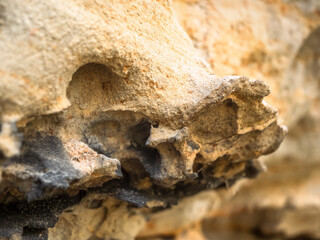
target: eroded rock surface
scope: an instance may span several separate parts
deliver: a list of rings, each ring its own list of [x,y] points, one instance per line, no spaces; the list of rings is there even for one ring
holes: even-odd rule
[[[197,203],[197,193],[210,190],[230,188],[238,179],[255,177],[263,168],[256,158],[275,151],[283,139],[287,129],[277,123],[277,111],[263,100],[271,92],[264,81],[235,76],[219,77],[213,73],[175,17],[172,1],[44,1],[8,1],[0,4],[0,109],[1,123],[0,144],[1,156],[0,209],[0,238],[45,239],[132,239],[140,233],[141,238],[154,233],[143,233],[143,228],[166,209],[192,196],[190,204]],[[209,206],[197,217],[198,221],[210,210]],[[163,234],[155,229],[154,234]],[[188,217],[186,223],[192,223]]]
[[[145,238],[164,235],[177,239],[217,239],[221,240],[242,239],[319,239],[319,175],[319,115],[320,111],[319,98],[319,47],[320,41],[319,28],[320,24],[319,1],[275,0],[277,1],[174,1],[174,11],[180,23],[193,41],[194,45],[208,62],[215,73],[221,75],[234,73],[264,80],[269,84],[272,93],[266,100],[279,109],[279,116],[288,127],[288,134],[278,151],[274,154],[263,158],[268,170],[259,175],[256,179],[238,183],[228,191],[221,191],[217,194],[206,193],[197,199],[190,200],[191,205],[181,202],[177,207],[155,215],[139,234]],[[187,214],[178,214],[188,212],[201,202],[203,206],[208,206],[207,213],[193,220],[191,215],[187,221]]]

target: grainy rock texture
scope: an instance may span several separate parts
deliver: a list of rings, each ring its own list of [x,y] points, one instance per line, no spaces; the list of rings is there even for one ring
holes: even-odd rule
[[[0,238],[9,239],[145,239],[171,237],[178,239],[230,239],[241,230],[245,236],[270,235],[283,238],[301,236],[320,237],[316,224],[301,224],[293,229],[305,216],[316,222],[319,217],[317,189],[311,186],[317,181],[318,138],[319,54],[316,50],[319,43],[319,7],[317,1],[302,4],[296,1],[161,1],[118,1],[6,0],[0,3],[0,172]],[[278,123],[277,111],[264,101],[264,97],[280,110],[280,117],[290,130],[288,139],[270,164],[269,171],[248,182],[242,178],[253,178],[266,168],[256,159],[277,150],[287,130]],[[296,191],[297,184],[301,185],[300,192]],[[306,179],[310,171],[315,174]]]
[[[201,198],[204,206],[209,206],[207,213],[194,221],[181,221],[187,217],[179,212],[185,212],[198,204],[194,199],[192,206],[180,203],[176,209],[154,215],[149,224],[140,234],[144,236],[160,235],[164,233],[177,239],[315,239],[320,239],[319,213],[320,205],[319,199],[320,161],[319,155],[320,129],[320,57],[319,53],[320,39],[320,1],[278,1],[174,1],[175,14],[201,54],[208,62],[216,75],[237,74],[265,80],[269,84],[272,94],[266,99],[279,109],[279,116],[288,128],[288,134],[280,148],[276,153],[264,158],[268,170],[254,180],[238,182],[230,191],[219,191],[218,195],[209,193]],[[168,225],[166,219],[171,219]],[[201,221],[202,217],[207,219]]]

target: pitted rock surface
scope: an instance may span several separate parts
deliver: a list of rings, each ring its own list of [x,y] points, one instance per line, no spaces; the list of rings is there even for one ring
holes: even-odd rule
[[[0,158],[1,162],[0,203],[1,213],[0,238],[46,239],[134,239],[153,213],[160,212],[203,191],[230,188],[238,179],[255,177],[264,168],[257,159],[276,150],[282,141],[287,130],[278,122],[277,110],[266,103],[264,98],[270,94],[269,87],[263,81],[233,75],[222,77],[213,74],[209,65],[200,55],[192,40],[179,24],[170,1],[62,1],[27,1],[7,0],[0,4]],[[70,223],[69,228],[63,223]]]

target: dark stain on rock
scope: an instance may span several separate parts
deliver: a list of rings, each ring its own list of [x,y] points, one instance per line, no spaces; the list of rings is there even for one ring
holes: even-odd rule
[[[77,203],[84,197],[85,193],[81,191],[77,196],[73,197],[67,196],[62,196],[58,198],[54,198],[49,200],[42,200],[36,201],[29,203],[25,201],[7,205],[1,204],[0,207],[0,238],[8,238],[14,234],[18,233],[22,235],[22,239],[36,239],[43,240],[48,238],[47,232],[47,228],[52,228],[58,220],[58,215],[65,209]]]
[[[27,200],[32,201],[38,199],[44,196],[46,192],[56,188],[60,189],[64,189],[68,188],[71,181],[78,178],[78,171],[72,167],[63,147],[61,140],[55,136],[47,135],[39,132],[28,135],[23,142],[22,147],[22,153],[20,156],[9,159],[4,165],[4,167],[14,164],[19,164],[26,167],[25,172],[17,172],[17,179],[21,178],[23,180],[25,174],[29,175],[29,178],[33,179],[33,184],[27,193]]]

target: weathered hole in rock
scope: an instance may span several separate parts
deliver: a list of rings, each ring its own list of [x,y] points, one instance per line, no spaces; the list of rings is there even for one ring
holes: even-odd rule
[[[101,197],[112,196],[137,207],[163,208],[175,203],[180,199],[206,189],[213,189],[230,186],[239,178],[251,175],[255,172],[255,165],[246,165],[247,161],[275,148],[279,145],[284,133],[275,122],[261,130],[250,131],[244,134],[239,134],[239,107],[235,100],[227,98],[220,103],[203,108],[187,125],[180,129],[172,129],[165,125],[165,119],[159,123],[142,113],[125,108],[126,104],[122,105],[129,98],[123,78],[114,73],[105,65],[90,63],[81,67],[75,72],[67,89],[67,95],[71,103],[69,108],[55,114],[38,116],[25,127],[21,129],[25,136],[21,156],[12,158],[4,168],[5,181],[0,192],[5,195],[18,196],[21,201],[27,196],[28,200],[46,199],[58,195],[76,196],[81,189]],[[100,199],[87,206],[91,209],[100,208]],[[26,226],[26,233],[34,230],[34,227]],[[24,189],[17,187],[24,182]],[[9,169],[15,167],[13,172]],[[271,138],[269,142],[264,141]],[[274,137],[275,132],[278,136]],[[7,201],[4,197],[3,202]]]
[[[67,91],[67,96],[71,103],[76,109],[74,111],[78,114],[81,109],[84,114],[96,110],[97,112],[101,112],[113,105],[123,101],[127,99],[127,96],[125,92],[125,87],[123,79],[118,75],[113,72],[106,66],[102,64],[94,63],[89,63],[82,66],[73,74],[72,80],[69,84]]]
[[[180,196],[193,194],[207,187],[212,188],[219,187],[221,182],[237,179],[240,175],[244,175],[245,167],[244,161],[258,156],[264,152],[263,145],[256,146],[259,151],[243,147],[237,142],[239,153],[233,149],[233,144],[243,138],[247,141],[246,146],[263,135],[264,131],[253,131],[241,136],[237,136],[238,126],[238,106],[232,99],[227,99],[213,108],[210,104],[186,127],[178,130],[168,129],[141,113],[128,110],[113,110],[114,106],[124,101],[127,97],[123,92],[125,86],[123,79],[102,64],[90,63],[81,67],[75,72],[67,90],[67,95],[72,105],[67,109],[59,113],[37,117],[23,129],[26,140],[23,145],[22,155],[11,160],[9,164],[27,165],[27,170],[22,169],[17,175],[28,172],[30,185],[24,192],[31,199],[36,199],[46,195],[50,196],[59,189],[84,189],[97,186],[114,179],[106,189],[112,192],[118,188],[125,187],[127,192],[119,195],[134,202],[129,193],[138,190],[150,191],[147,195],[154,196],[165,193],[171,198],[176,198]],[[147,140],[151,137],[151,128],[157,129],[159,137],[153,140],[158,143],[151,147],[146,145]],[[206,168],[215,167],[215,173],[208,176]],[[281,136],[282,130],[275,124],[271,131],[277,131]],[[223,165],[229,165],[238,170],[228,172],[230,168]],[[174,196],[175,189],[183,193],[178,196]],[[275,148],[280,142],[274,142]],[[230,163],[237,160],[241,161],[238,163]],[[221,174],[216,174],[219,167]],[[202,185],[195,188],[195,184]],[[193,188],[190,192],[187,188]]]
[[[111,120],[106,120],[92,125],[85,133],[88,145],[93,149],[102,154],[108,157],[119,159],[121,163],[121,167],[125,177],[127,177],[130,184],[138,188],[146,188],[150,187],[150,176],[154,176],[160,168],[161,158],[158,150],[147,146],[145,144],[150,134],[151,125],[146,118],[137,117],[137,114],[126,111],[124,112],[108,112],[105,118],[109,118]]]
[[[160,170],[161,158],[157,149],[146,146],[145,143],[150,135],[151,124],[145,115],[129,111],[120,111],[104,110],[108,106],[107,99],[110,103],[122,93],[115,94],[121,83],[118,75],[114,74],[104,65],[92,63],[80,67],[74,75],[67,90],[67,94],[72,104],[68,109],[56,114],[38,116],[24,128],[20,129],[25,135],[21,156],[13,158],[8,162],[7,166],[14,165],[22,167],[15,176],[11,174],[12,178],[7,178],[6,183],[2,185],[1,192],[7,192],[7,198],[14,193],[16,185],[14,178],[27,173],[29,176],[28,181],[24,181],[29,186],[21,191],[27,195],[29,200],[50,196],[54,193],[59,193],[58,189],[66,189],[74,185],[79,186],[84,178],[98,185],[106,181],[105,174],[111,174],[110,178],[117,178],[117,169],[121,167],[124,173],[124,182],[137,189],[151,188],[150,175],[154,175]],[[119,160],[119,167],[115,169],[115,173],[110,172],[107,161],[112,161]],[[100,169],[92,170],[92,164],[105,164],[106,170]],[[5,174],[10,175],[9,169]],[[85,176],[89,174],[89,179]],[[97,182],[100,178],[102,182]],[[153,124],[157,126],[158,122]],[[112,92],[111,96],[107,95]]]
[[[3,44],[3,70],[8,72],[3,81],[12,94],[13,101],[3,98],[0,112],[7,114],[18,112],[22,115],[55,111],[65,105],[60,100],[66,89],[66,77],[74,67],[85,62],[97,60],[110,66],[94,63],[85,64],[75,72],[67,90],[67,95],[72,105],[59,113],[38,117],[24,129],[26,147],[21,154],[27,161],[13,161],[4,167],[4,186],[10,181],[13,200],[24,198],[15,192],[34,193],[33,199],[44,197],[49,198],[66,190],[69,195],[66,199],[70,200],[71,190],[85,189],[91,196],[104,199],[110,194],[141,207],[163,207],[161,200],[184,197],[202,190],[225,186],[241,175],[250,176],[255,174],[255,168],[250,159],[275,150],[283,136],[276,122],[276,117],[270,117],[269,108],[260,101],[266,95],[266,88],[258,81],[245,80],[240,84],[236,76],[221,78],[210,74],[186,34],[192,35],[200,54],[215,66],[215,71],[230,72],[237,70],[264,78],[270,64],[279,65],[278,69],[283,68],[289,54],[278,54],[273,51],[294,47],[294,43],[282,44],[292,37],[302,37],[308,30],[300,26],[308,25],[308,29],[315,25],[308,20],[295,25],[284,37],[277,35],[282,26],[292,26],[291,18],[297,19],[295,23],[303,19],[299,10],[290,8],[287,4],[275,4],[280,10],[270,4],[263,7],[264,3],[250,4],[248,17],[256,17],[253,25],[246,19],[232,17],[229,25],[227,15],[233,12],[223,9],[231,4],[215,2],[214,10],[221,10],[226,27],[217,35],[212,26],[225,27],[218,23],[207,14],[202,14],[202,10],[209,10],[213,6],[206,7],[188,2],[184,7],[183,1],[146,2],[147,8],[134,1],[102,1],[89,3],[48,1],[42,5],[32,1],[15,1],[5,1],[5,11],[0,10],[0,20],[6,20],[0,39]],[[85,213],[73,211],[70,220],[62,224],[61,231],[65,230],[62,239],[79,236],[88,239],[111,239],[116,234],[125,232],[125,226],[118,231],[106,224],[99,229],[88,227],[87,223],[91,221]],[[45,229],[49,226],[27,224],[29,219],[36,218],[40,223],[45,222],[44,218],[37,218],[37,212],[16,228],[24,231],[24,235],[38,229]],[[190,6],[192,12],[201,16],[194,22],[190,13],[180,23],[188,25],[185,33],[174,18],[184,16]],[[46,142],[48,138],[58,138],[62,143],[52,140],[52,151],[63,152],[57,159],[46,147],[37,142]],[[80,203],[79,208],[100,209],[101,199],[88,205]],[[146,140],[158,134],[152,135],[154,128],[164,135],[154,137],[154,142],[146,146]],[[250,14],[256,7],[266,9],[268,14]],[[115,224],[134,227],[129,221],[116,219]],[[39,208],[49,203],[41,202],[33,207],[47,213],[50,209]],[[15,215],[19,220],[30,213],[32,208]],[[232,61],[218,59],[221,54],[232,54]],[[249,61],[241,63],[241,58],[251,52],[258,53],[249,57]],[[85,237],[77,230],[90,230],[91,235]],[[40,148],[33,148],[33,142],[27,143],[33,136]],[[248,40],[244,47],[236,46],[239,41]],[[0,214],[4,222],[12,219],[5,214]],[[178,6],[180,10],[173,14],[172,5]],[[280,80],[271,73],[277,87]],[[272,17],[280,13],[286,18]],[[109,236],[103,231],[114,230]],[[76,222],[81,218],[85,218],[86,222]],[[53,234],[51,239],[56,239],[59,234]],[[100,123],[102,129],[95,129]],[[243,69],[249,64],[250,70]],[[16,78],[20,73],[24,78]],[[149,201],[153,196],[157,201]],[[59,216],[57,211],[52,218]]]

